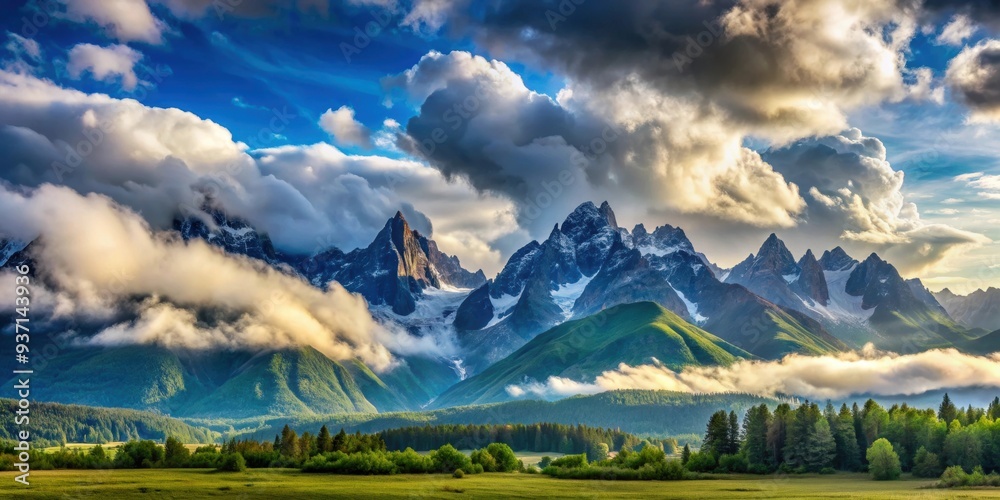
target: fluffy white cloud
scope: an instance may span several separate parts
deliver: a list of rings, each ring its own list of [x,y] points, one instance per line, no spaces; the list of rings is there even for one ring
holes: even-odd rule
[[[373,156],[349,156],[331,145],[291,146],[247,152],[224,127],[181,110],[147,107],[136,101],[74,91],[29,75],[0,71],[0,151],[12,166],[0,172],[0,178],[14,184],[32,187],[47,183],[66,185],[82,193],[101,193],[142,213],[154,228],[169,228],[176,216],[198,210],[208,201],[222,205],[230,216],[242,218],[270,236],[278,248],[293,253],[310,253],[334,246],[347,250],[367,245],[392,215],[401,208],[415,226],[437,240],[443,251],[460,255],[465,265],[493,272],[503,266],[502,256],[492,242],[517,231],[510,202],[498,197],[478,193],[464,181],[447,182],[438,170],[416,162]],[[265,128],[284,125],[287,112],[278,112],[261,124]]]
[[[99,195],[83,196],[67,188],[45,185],[29,193],[0,188],[0,211],[20,215],[0,221],[0,232],[23,241],[37,241],[32,251],[38,273],[49,287],[70,298],[77,314],[107,316],[125,306],[134,297],[147,297],[136,306],[137,318],[110,327],[83,341],[97,344],[156,343],[175,348],[240,348],[259,349],[308,344],[337,361],[358,357],[376,369],[386,369],[393,364],[392,348],[397,345],[406,346],[420,345],[401,331],[390,331],[373,320],[363,299],[334,284],[325,293],[296,277],[285,274],[257,261],[227,254],[200,240],[185,242],[173,234],[156,232],[138,215]]]
[[[100,26],[108,37],[124,42],[138,41],[153,44],[159,44],[163,42],[163,34],[169,29],[163,21],[154,16],[145,0],[57,0],[65,5],[65,11],[62,15],[73,21],[82,23],[91,22]]]
[[[862,252],[877,251],[884,254],[906,274],[920,274],[938,264],[948,256],[990,242],[985,236],[939,224],[931,224],[921,220],[917,206],[906,200],[903,193],[904,173],[893,169],[886,157],[886,149],[879,139],[864,136],[860,130],[850,128],[842,134],[800,141],[786,147],[767,152],[764,156],[771,165],[787,179],[807,190],[808,208],[805,213],[806,221],[790,239],[811,245],[822,244],[829,247],[837,243],[835,237],[848,242],[848,249]]]
[[[1000,175],[991,175],[980,172],[955,176],[955,181],[965,183],[968,187],[978,191],[977,195],[985,199],[996,200],[1000,200]]]
[[[968,16],[964,14],[959,14],[954,16],[948,24],[946,24],[937,38],[939,43],[957,46],[961,46],[967,38],[971,37],[978,28]]]
[[[694,393],[749,393],[761,395],[792,395],[814,399],[842,398],[861,394],[886,395],[912,395],[934,390],[973,387],[1000,387],[1000,354],[974,356],[961,353],[954,349],[929,351],[908,355],[879,352],[870,344],[860,351],[836,355],[816,356],[790,355],[776,362],[742,361],[728,367],[688,367],[677,373],[659,364],[633,366],[622,364],[615,370],[605,371],[592,382],[582,382],[560,377],[550,377],[547,381],[507,386],[507,392],[516,397],[529,394],[545,397],[562,397],[578,394],[590,394],[621,389],[664,390]]]
[[[319,122],[320,127],[329,134],[339,144],[351,146],[358,146],[371,149],[372,145],[371,132],[366,126],[355,119],[355,111],[350,107],[345,105],[335,110],[329,109],[321,115]]]
[[[646,114],[664,101],[650,89],[637,93],[622,88],[620,100],[605,100],[600,107],[580,89],[561,93],[558,101],[528,90],[519,76],[504,63],[463,52],[430,53],[411,69],[382,82],[390,92],[401,91],[410,102],[421,103],[420,114],[409,121],[399,141],[403,149],[425,158],[449,178],[464,178],[482,192],[502,194],[517,203],[519,222],[535,237],[541,237],[582,199],[610,199],[615,206],[629,212],[636,204],[623,201],[632,198],[647,207],[711,213],[757,225],[793,225],[795,213],[803,207],[797,188],[784,182],[756,153],[740,146],[740,138],[727,131],[720,122],[699,122],[696,108],[677,102],[671,122],[684,122],[686,129],[673,128],[663,116]]]
[[[71,78],[78,79],[86,72],[90,73],[94,79],[107,82],[120,80],[123,90],[133,91],[139,82],[134,67],[143,57],[142,53],[127,46],[119,44],[115,44],[105,47],[85,43],[74,45],[68,54],[69,58],[67,66],[67,70]]]

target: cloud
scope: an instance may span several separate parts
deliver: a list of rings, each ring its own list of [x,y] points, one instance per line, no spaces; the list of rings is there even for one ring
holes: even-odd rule
[[[719,123],[686,122],[684,130],[670,126],[686,119],[683,115],[656,117],[644,122],[643,112],[655,108],[658,98],[650,89],[635,103],[624,97],[605,110],[587,108],[581,89],[564,92],[555,100],[527,89],[519,76],[503,63],[459,51],[446,54],[432,52],[407,71],[382,81],[387,89],[419,104],[420,113],[409,120],[398,140],[401,149],[428,161],[448,178],[465,178],[481,192],[502,194],[517,204],[519,222],[535,237],[543,237],[554,223],[583,199],[610,199],[616,207],[631,205],[627,199],[654,207],[707,213],[756,225],[794,225],[794,215],[803,207],[796,187],[786,183],[754,152],[741,146],[740,140]],[[686,113],[699,114],[694,108],[684,108]],[[626,111],[635,115],[615,116]]]
[[[1000,355],[978,356],[967,355],[953,349],[928,351],[916,354],[904,355],[876,351],[870,343],[862,351],[822,356],[790,355],[776,362],[740,361],[729,367],[688,367],[677,373],[657,364],[634,366],[622,364],[615,370],[605,371],[592,382],[580,382],[560,377],[550,377],[543,383],[536,382],[506,387],[508,394],[517,397],[528,394],[552,398],[622,389],[664,390],[694,393],[750,393],[769,396],[788,395],[818,399],[838,399],[856,395],[912,395],[934,390],[973,387],[1000,387]]]
[[[982,198],[987,199],[1000,199],[1000,175],[985,174],[984,172],[977,172],[973,173],[964,174],[954,177],[955,182],[963,182],[968,187],[978,191],[977,195]]]
[[[950,22],[943,28],[936,40],[940,43],[955,46],[961,46],[967,38],[971,37],[978,28],[967,15],[959,14],[954,16]]]
[[[336,361],[359,358],[377,370],[389,369],[396,362],[392,352],[449,354],[448,339],[412,339],[405,331],[377,323],[369,313],[364,299],[333,283],[325,292],[256,260],[227,254],[201,240],[183,241],[175,233],[154,231],[141,217],[100,194],[83,196],[67,188],[47,184],[31,191],[0,188],[0,212],[21,214],[0,222],[0,233],[24,241],[36,241],[32,248],[36,269],[44,283],[75,306],[64,314],[110,318],[125,309],[132,316],[79,341],[90,344],[154,343],[177,349],[266,349],[310,345]]]
[[[71,21],[82,23],[93,23],[101,27],[107,37],[124,42],[143,42],[151,44],[163,44],[163,34],[169,29],[163,21],[154,16],[146,2],[141,0],[56,0],[65,5],[66,11],[60,14]]]
[[[784,177],[807,191],[806,223],[800,226],[798,238],[814,245],[821,242],[832,246],[831,235],[852,243],[859,250],[884,252],[905,274],[918,274],[932,268],[949,256],[990,242],[985,236],[939,224],[930,224],[921,220],[917,206],[906,200],[902,190],[905,176],[903,172],[894,170],[886,158],[886,148],[879,139],[865,136],[857,129],[850,129],[838,135],[802,140],[785,147],[768,151],[762,156]]]
[[[42,51],[38,42],[32,39],[23,37],[15,33],[7,32],[8,41],[4,46],[7,50],[14,54],[18,59],[27,59],[33,62],[37,63],[42,61]]]
[[[342,145],[363,147],[368,149],[372,147],[371,131],[361,123],[355,119],[354,109],[345,105],[335,110],[329,109],[321,115],[319,122],[320,127],[329,134],[337,142]]]
[[[946,74],[946,80],[959,100],[969,107],[971,112],[970,121],[979,123],[1000,121],[1000,40],[988,39],[980,42],[974,46],[965,48],[949,62]]]
[[[491,243],[518,231],[510,201],[477,192],[465,181],[448,182],[438,170],[411,160],[345,154],[332,145],[293,146],[247,151],[224,127],[179,109],[147,107],[133,100],[69,90],[30,75],[0,71],[0,151],[12,167],[0,170],[0,179],[18,186],[36,187],[46,183],[65,185],[81,193],[101,193],[142,214],[154,229],[171,228],[174,218],[195,212],[209,202],[222,206],[230,217],[240,217],[271,237],[277,248],[288,253],[308,254],[336,246],[346,251],[369,243],[396,211],[402,210],[415,225],[437,240],[443,251],[460,255],[464,265],[496,272],[503,264],[503,256]],[[261,132],[281,133],[291,119],[286,110],[276,110],[260,120]],[[435,227],[417,222],[432,219]]]
[[[421,24],[422,29],[441,27],[447,18],[448,33],[468,35],[495,60],[463,52],[429,53],[414,67],[384,82],[390,90],[401,89],[419,111],[406,125],[401,149],[422,157],[449,176],[464,176],[481,191],[503,193],[518,204],[520,222],[534,237],[542,237],[554,221],[550,216],[528,217],[539,197],[548,200],[542,185],[566,168],[580,182],[561,191],[579,199],[607,199],[628,218],[652,213],[707,216],[706,220],[768,228],[786,228],[799,225],[809,200],[808,189],[781,175],[747,143],[766,143],[778,147],[803,138],[836,134],[847,128],[847,113],[865,106],[908,99],[943,101],[944,93],[929,68],[907,68],[906,56],[921,15],[906,2],[772,1],[709,2],[688,0],[680,2],[582,2],[560,10],[528,1],[506,2],[501,9],[475,9],[461,1],[424,3],[443,21]],[[514,60],[561,75],[567,83],[554,99],[532,91],[500,60]],[[601,140],[606,128],[616,140]],[[595,138],[601,154],[592,155]],[[552,213],[563,207],[553,202]],[[573,163],[580,154],[588,160]]]
[[[67,66],[67,70],[71,78],[80,79],[85,72],[89,72],[95,80],[110,82],[120,79],[123,90],[133,91],[139,82],[134,69],[135,65],[143,58],[143,54],[138,51],[121,44],[115,44],[105,47],[85,43],[74,45],[69,52],[69,60]]]

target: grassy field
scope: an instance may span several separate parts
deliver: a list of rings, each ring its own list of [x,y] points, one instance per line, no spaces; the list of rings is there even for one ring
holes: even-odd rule
[[[861,498],[884,499],[945,498],[1000,498],[1000,489],[958,490],[923,489],[930,481],[913,479],[885,482],[872,481],[866,475],[854,474],[782,477],[742,476],[724,479],[666,482],[576,481],[554,479],[539,475],[515,474],[485,474],[456,479],[446,475],[344,476],[320,474],[304,474],[295,470],[255,470],[245,473],[219,473],[203,470],[156,470],[74,471],[38,471],[31,474],[31,486],[27,487],[14,483],[12,472],[0,473],[0,498],[146,498],[150,499],[255,498],[530,498],[686,498],[709,499],[750,498]]]

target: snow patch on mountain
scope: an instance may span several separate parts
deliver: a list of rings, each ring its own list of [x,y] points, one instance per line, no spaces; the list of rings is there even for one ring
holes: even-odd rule
[[[495,325],[508,316],[512,311],[514,307],[518,302],[523,292],[523,290],[516,295],[505,294],[498,298],[490,297],[494,312],[494,316],[484,328],[488,328]]]
[[[555,290],[551,294],[554,301],[562,310],[565,318],[569,319],[572,315],[573,307],[576,301],[583,293],[587,285],[593,277],[584,276],[575,283],[561,285]]]
[[[687,299],[684,294],[675,288],[674,289],[675,292],[685,305],[690,316],[698,325],[704,324],[709,318],[699,314],[699,310],[698,305]]]
[[[660,247],[652,245],[644,245],[636,247],[642,255],[653,255],[661,257],[671,254],[684,249],[686,249],[679,245]]]
[[[844,323],[867,327],[868,321],[875,312],[874,308],[866,310],[862,307],[863,296],[850,296],[846,291],[846,283],[857,264],[846,269],[838,271],[824,271],[824,275],[828,284],[830,299],[829,305],[824,306],[810,300],[802,302],[805,307],[825,319],[838,323]]]

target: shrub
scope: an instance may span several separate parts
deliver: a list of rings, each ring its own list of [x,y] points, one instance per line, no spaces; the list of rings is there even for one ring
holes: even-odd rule
[[[587,467],[588,462],[585,454],[580,454],[578,455],[568,455],[551,461],[550,466],[558,468],[578,468]]]
[[[549,456],[543,456],[540,461],[538,465],[540,469],[544,469],[550,465],[553,459]]]
[[[694,472],[710,472],[715,470],[717,464],[715,458],[711,453],[703,452],[698,452],[696,453],[692,453],[686,465],[687,469]]]
[[[457,469],[467,470],[471,468],[472,464],[469,457],[459,451],[449,444],[446,444],[431,454],[431,458],[433,462],[434,469],[440,472],[453,472]]]
[[[221,461],[222,455],[216,452],[198,452],[190,456],[184,466],[190,468],[215,468],[219,467]]]
[[[220,465],[216,469],[220,471],[231,472],[243,472],[247,470],[246,462],[243,456],[239,452],[223,455]]]
[[[159,462],[163,459],[164,453],[163,449],[153,441],[149,440],[131,441],[122,444],[114,459],[114,467],[119,468],[148,468]]]
[[[899,458],[889,441],[884,438],[880,438],[874,442],[867,451],[866,456],[869,463],[869,470],[873,478],[877,480],[887,480],[898,479],[901,473],[901,467]]]
[[[928,478],[941,476],[943,472],[941,461],[937,454],[930,452],[924,447],[920,447],[917,452],[914,458],[914,463],[912,471],[914,476]]]
[[[836,473],[835,469],[831,467],[823,467],[819,472],[819,474],[827,475],[831,475]]]
[[[459,479],[464,478],[465,474],[463,470],[461,469],[456,469],[453,475],[454,478]]]
[[[434,468],[434,463],[430,457],[418,454],[412,448],[408,448],[401,452],[389,452],[388,457],[396,466],[399,473],[426,473],[431,472]]]
[[[749,462],[744,454],[739,454],[733,455],[726,454],[719,456],[718,465],[716,471],[726,473],[724,472],[740,473],[747,472],[749,468]]]

